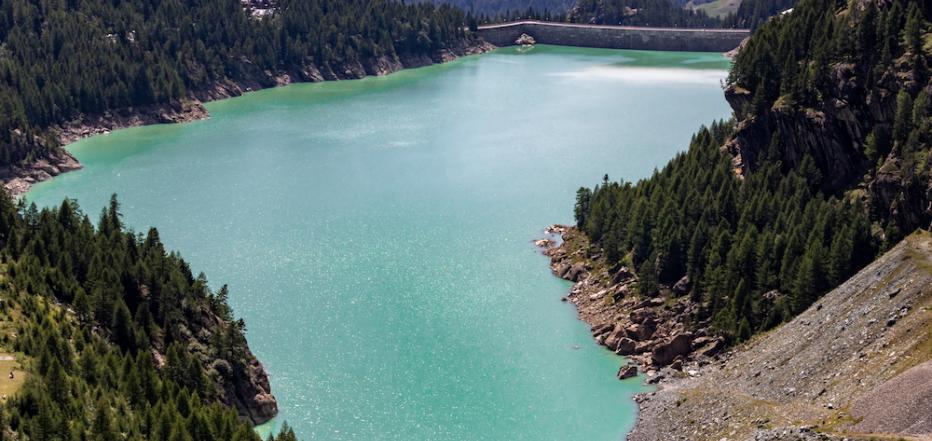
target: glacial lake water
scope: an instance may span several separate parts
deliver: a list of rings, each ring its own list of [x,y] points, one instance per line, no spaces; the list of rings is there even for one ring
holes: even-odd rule
[[[645,389],[640,378],[619,381],[614,377],[622,359],[597,346],[570,304],[558,301],[571,285],[550,275],[548,261],[531,243],[549,223],[571,223],[575,190],[598,183],[604,175],[631,180],[645,178],[684,148],[699,125],[730,116],[720,86],[730,62],[720,54],[622,51],[540,46],[527,51],[513,48],[377,78],[270,89],[208,104],[211,119],[185,124],[134,128],[85,139],[68,147],[86,167],[37,186],[26,196],[40,205],[56,205],[65,197],[77,198],[94,220],[113,192],[119,194],[125,221],[139,232],[156,225],[168,246],[181,252],[197,272],[206,272],[214,288],[228,282],[235,313],[246,320],[250,346],[268,369],[280,416],[257,430],[268,432],[287,420],[303,440],[621,440],[637,417],[632,395]]]

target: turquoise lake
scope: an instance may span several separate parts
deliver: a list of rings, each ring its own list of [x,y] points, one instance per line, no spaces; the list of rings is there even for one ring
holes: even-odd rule
[[[38,185],[26,196],[40,205],[56,205],[65,197],[77,198],[94,220],[113,192],[119,194],[125,221],[139,232],[156,225],[165,243],[185,255],[195,272],[205,271],[214,288],[228,282],[235,313],[246,320],[250,346],[267,368],[281,411],[278,418],[258,429],[264,433],[287,421],[303,440],[622,440],[637,416],[632,395],[645,390],[641,379],[619,381],[614,377],[622,359],[597,346],[570,304],[559,302],[570,285],[550,275],[547,259],[531,244],[550,223],[571,223],[575,190],[598,183],[604,175],[631,180],[645,178],[684,148],[700,125],[731,115],[720,86],[730,64],[721,54],[623,51],[539,46],[525,52],[511,47],[445,64],[354,81],[293,85],[208,104],[211,119],[186,124],[141,127],[89,138],[68,146],[86,168]]]

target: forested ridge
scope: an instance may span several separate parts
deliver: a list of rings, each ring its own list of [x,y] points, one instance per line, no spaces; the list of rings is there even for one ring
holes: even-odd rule
[[[929,70],[932,41],[929,32],[932,4],[916,0],[868,1],[802,0],[791,13],[765,22],[736,59],[726,93],[737,120],[717,123],[696,133],[688,149],[651,177],[635,183],[610,181],[578,191],[575,213],[577,226],[595,242],[612,264],[636,268],[640,295],[653,296],[661,287],[688,280],[688,295],[699,307],[690,319],[694,327],[708,326],[733,340],[742,340],[791,318],[916,228],[928,228],[932,217],[932,175],[929,152],[932,141]]]
[[[96,227],[73,201],[65,200],[58,208],[37,210],[34,205],[16,204],[7,196],[0,193],[0,350],[15,353],[29,375],[20,390],[3,403],[0,417],[2,439],[59,440],[259,440],[247,419],[274,415],[274,403],[243,403],[242,393],[268,393],[248,385],[255,377],[256,361],[246,345],[243,320],[235,320],[227,303],[227,287],[211,291],[203,274],[194,277],[187,263],[176,254],[165,250],[155,228],[142,235],[123,228],[116,199],[101,214]],[[287,427],[278,439],[295,439]]]
[[[430,0],[435,4],[440,5],[447,4],[452,5],[472,15],[479,17],[493,17],[501,19],[512,15],[517,16],[531,14],[561,16],[576,4],[574,0]]]
[[[725,27],[726,23],[718,18],[708,16],[705,12],[687,9],[668,0],[579,0],[576,5],[571,11],[568,18],[570,22],[636,26],[691,27],[704,28]]]
[[[737,11],[726,19],[737,27],[742,28],[756,29],[772,16],[792,8],[798,0],[747,0],[741,2]]]
[[[792,7],[796,0],[743,0],[735,12],[722,16],[710,16],[703,11],[687,6],[686,2],[674,0],[581,0],[567,2],[560,0],[432,0],[436,4],[452,4],[467,12],[469,23],[492,23],[530,19],[548,21],[614,25],[676,27],[705,28],[747,28],[754,29],[772,16]]]
[[[255,19],[239,0],[210,0],[194,2],[165,1],[41,0],[11,0],[0,3],[0,166],[41,158],[59,145],[46,128],[84,114],[97,114],[121,108],[179,101],[226,81],[254,83],[260,86],[273,86],[279,73],[290,73],[294,79],[341,77],[348,68],[367,64],[379,57],[436,56],[439,51],[461,47],[471,41],[464,30],[465,14],[450,6],[436,7],[428,3],[405,4],[394,0],[276,0],[273,13]]]
[[[770,17],[791,7],[797,0],[743,0],[735,12],[722,17],[711,16],[700,10],[684,7],[683,2],[676,2],[669,0],[579,0],[576,5],[568,14],[568,21],[582,23],[608,24],[613,25],[710,28],[748,28],[755,29]]]

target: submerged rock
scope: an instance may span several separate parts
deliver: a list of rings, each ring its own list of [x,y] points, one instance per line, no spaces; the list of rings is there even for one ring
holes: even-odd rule
[[[623,380],[637,376],[638,370],[635,365],[624,365],[620,367],[616,377],[620,380]]]

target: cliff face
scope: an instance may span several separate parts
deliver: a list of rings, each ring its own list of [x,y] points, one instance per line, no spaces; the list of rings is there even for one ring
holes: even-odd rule
[[[261,363],[247,348],[246,355],[249,361],[244,365],[239,367],[232,383],[224,383],[224,394],[225,403],[234,405],[240,415],[246,417],[255,424],[261,424],[273,418],[278,412],[277,399],[272,395],[267,373]]]
[[[236,323],[224,320],[206,305],[192,305],[187,307],[185,323],[174,328],[171,332],[172,340],[183,342],[187,350],[197,358],[204,369],[207,379],[211,382],[218,401],[235,409],[240,417],[255,424],[261,424],[273,418],[278,412],[277,402],[271,391],[268,375],[260,361],[254,356],[245,340],[218,344],[225,339],[230,339],[231,329]],[[155,344],[157,350],[165,345]]]
[[[898,109],[897,96],[903,90],[914,96],[922,94],[932,97],[932,81],[923,84],[919,74],[901,63],[885,71],[878,80],[868,87],[864,78],[867,74],[862,67],[852,63],[838,63],[831,66],[828,82],[820,90],[823,98],[810,108],[798,105],[784,94],[768,108],[757,114],[747,112],[755,93],[738,83],[731,84],[725,91],[726,99],[738,117],[735,135],[724,147],[732,155],[735,173],[742,176],[754,171],[762,161],[781,161],[786,170],[800,166],[806,156],[811,157],[820,174],[818,184],[825,193],[839,195],[857,189],[855,196],[867,204],[873,215],[883,226],[894,225],[902,232],[929,227],[932,217],[932,161],[915,163],[910,161],[902,143],[897,143],[875,164],[865,153],[871,132],[893,132]],[[772,151],[776,153],[776,158],[764,158]],[[919,139],[921,149],[929,150]]]

